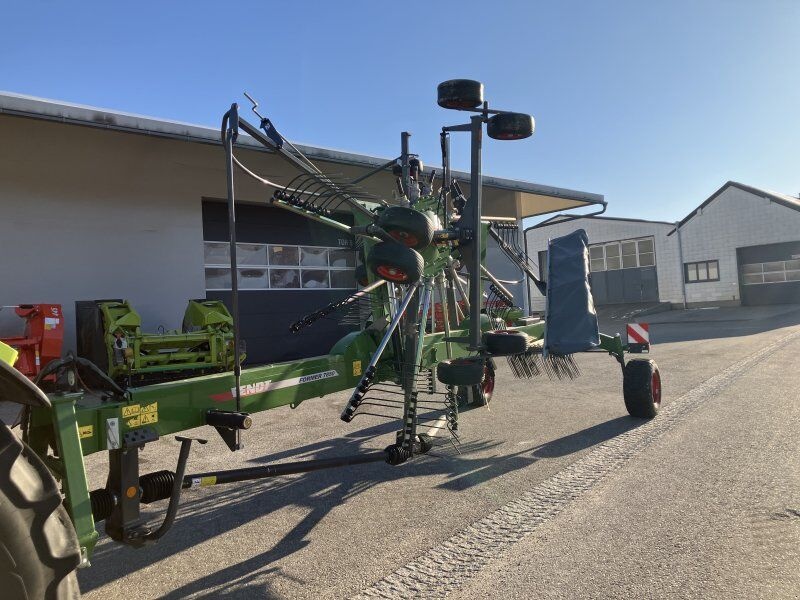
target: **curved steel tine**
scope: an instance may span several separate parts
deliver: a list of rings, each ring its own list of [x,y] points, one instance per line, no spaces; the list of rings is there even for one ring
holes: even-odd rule
[[[326,193],[328,193],[328,186],[318,180],[314,186],[310,186],[306,191],[308,197],[307,202],[308,202],[318,209],[321,207],[321,203]]]
[[[310,175],[306,173],[300,173],[290,180],[283,189],[285,192],[289,191],[293,191],[297,187],[296,181],[302,181]]]
[[[305,182],[297,191],[298,200],[302,200],[313,204],[312,198],[319,195],[318,189],[325,189],[326,185],[322,182],[320,182],[318,178],[314,177]],[[303,199],[304,195],[307,199]]]
[[[343,202],[347,201],[349,197],[346,194],[346,193],[340,190],[336,190],[329,193],[330,194],[325,194],[326,198],[321,204],[320,207],[324,209],[330,210],[334,210],[340,206]],[[328,207],[333,203],[335,199],[341,197],[341,200],[337,203],[331,208]]]

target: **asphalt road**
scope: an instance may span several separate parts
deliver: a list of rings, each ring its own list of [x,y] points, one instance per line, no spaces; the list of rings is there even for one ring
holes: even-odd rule
[[[492,407],[462,414],[460,451],[447,448],[397,468],[377,464],[187,492],[174,528],[159,544],[135,551],[102,538],[90,568],[79,572],[85,598],[335,598],[378,593],[400,597],[409,589],[407,567],[427,556],[447,556],[448,540],[481,536],[473,524],[498,521],[492,515],[526,517],[520,526],[493,529],[501,544],[474,557],[473,566],[439,578],[437,570],[417,577],[416,596],[575,597],[739,596],[757,596],[768,582],[779,580],[763,597],[796,597],[800,588],[781,565],[798,565],[800,497],[797,432],[800,379],[796,366],[800,337],[785,341],[785,335],[800,331],[800,314],[796,311],[753,319],[660,324],[652,326],[653,354],[661,369],[665,393],[664,414],[647,425],[627,417],[621,397],[621,374],[614,360],[604,355],[579,355],[582,377],[575,381],[516,380],[502,364]],[[196,430],[210,442],[193,450],[188,472],[240,467],[301,458],[337,456],[388,445],[397,426],[362,417],[347,425],[337,418],[347,395],[337,395],[257,415],[243,451],[231,454],[213,431]],[[142,452],[142,472],[174,467],[178,444],[164,439]],[[87,463],[91,487],[104,484],[105,456],[95,454]],[[154,520],[162,516],[165,502],[149,506]],[[579,492],[560,489],[579,482]],[[538,509],[531,498],[552,504]]]

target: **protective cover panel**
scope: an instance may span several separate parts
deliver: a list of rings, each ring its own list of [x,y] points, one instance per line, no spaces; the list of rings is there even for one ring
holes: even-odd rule
[[[567,235],[550,240],[548,248],[545,345],[546,352],[561,355],[588,350],[599,345],[599,334],[597,318],[589,283],[588,239],[586,232],[581,228]]]

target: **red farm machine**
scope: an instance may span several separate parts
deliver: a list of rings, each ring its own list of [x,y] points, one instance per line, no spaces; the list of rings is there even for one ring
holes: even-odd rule
[[[0,337],[0,341],[15,349],[18,354],[15,365],[18,370],[31,379],[35,378],[48,363],[61,357],[64,332],[64,322],[60,304],[22,304],[2,307],[2,309],[13,309],[16,316],[24,321],[23,330],[20,335],[5,337]]]

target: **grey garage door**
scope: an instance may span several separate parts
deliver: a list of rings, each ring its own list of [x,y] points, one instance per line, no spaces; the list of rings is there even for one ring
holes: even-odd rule
[[[596,305],[631,303],[648,302],[657,302],[659,298],[656,271],[655,267],[648,267],[644,268],[633,268],[591,273],[591,286],[594,299]]]
[[[800,303],[800,241],[737,248],[737,260],[739,272],[740,296],[743,305],[759,305]]]
[[[240,331],[246,346],[247,364],[263,364],[325,354],[343,336],[355,327],[341,324],[337,315],[319,321],[298,333],[290,332],[289,325],[303,316],[349,294],[356,288],[354,272],[356,257],[352,238],[334,229],[314,222],[279,208],[243,204],[237,207],[238,277],[240,292]],[[206,298],[224,301],[229,308],[231,300],[229,258],[227,247],[228,229],[227,205],[217,201],[203,201],[203,222],[206,286]]]
[[[650,302],[655,302],[659,300],[654,244],[653,237],[593,244],[589,246],[592,294],[596,305]]]

